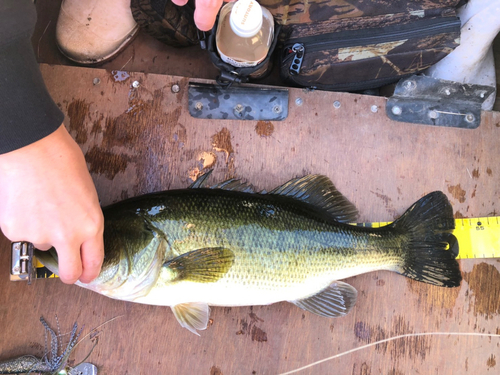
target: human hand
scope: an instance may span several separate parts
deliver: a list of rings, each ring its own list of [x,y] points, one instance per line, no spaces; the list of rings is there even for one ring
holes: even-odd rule
[[[218,13],[223,3],[231,1],[232,0],[196,0],[195,5],[194,20],[197,27],[202,31],[207,31],[211,30],[215,22]],[[185,5],[189,0],[172,0],[173,3],[179,6]]]
[[[79,280],[87,284],[99,274],[103,259],[104,250],[103,237],[104,220],[94,185],[87,168],[82,152],[63,125],[62,126],[52,134],[32,144],[0,156],[0,227],[5,236],[12,241],[30,241],[38,250],[47,250],[54,246],[58,254],[59,275],[64,283],[73,283]]]

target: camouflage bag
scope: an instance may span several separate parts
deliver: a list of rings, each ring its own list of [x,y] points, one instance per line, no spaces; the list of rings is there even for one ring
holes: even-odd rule
[[[423,1],[383,0],[311,0],[307,2],[291,0],[286,4],[281,1],[271,0],[260,0],[261,4],[270,10],[283,27],[280,37],[283,46],[280,61],[280,72],[283,79],[291,85],[329,90],[356,91],[379,87],[396,81],[403,77],[420,72],[434,64],[448,54],[459,45],[460,33],[460,21],[456,16],[455,10],[460,0],[429,0]]]
[[[133,16],[138,25],[147,33],[166,44],[177,47],[189,46],[199,44],[199,38],[197,29],[194,22],[194,1],[190,0],[185,6],[178,6],[172,3],[171,0],[131,0],[131,8]]]

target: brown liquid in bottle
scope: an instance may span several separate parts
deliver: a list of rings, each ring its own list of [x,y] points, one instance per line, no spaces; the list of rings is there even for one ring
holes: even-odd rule
[[[219,53],[224,61],[235,66],[252,66],[256,65],[266,58],[274,35],[274,21],[268,9],[262,8],[263,17],[262,22],[262,26],[255,36],[247,37],[242,37],[236,34],[231,28],[230,21],[231,10],[234,3],[228,3],[221,11],[219,18],[219,25],[217,29],[216,42]]]

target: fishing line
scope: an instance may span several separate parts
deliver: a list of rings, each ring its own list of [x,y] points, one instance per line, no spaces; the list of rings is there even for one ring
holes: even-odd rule
[[[74,346],[73,349],[79,344],[86,338],[93,334],[93,333],[97,333],[97,330],[103,326],[115,320],[124,316],[125,315],[119,315],[109,319],[98,326],[94,328],[77,342]]]
[[[98,326],[94,328],[77,342],[75,344],[70,352],[71,352],[86,338],[92,335],[93,334],[97,334],[98,332],[97,330],[103,326],[115,320],[124,316],[125,315],[119,315],[109,319]],[[98,340],[96,340],[96,341],[89,352],[84,359],[80,361],[77,365],[73,366],[75,367],[83,363],[92,353],[94,349],[97,345],[98,344]]]
[[[327,361],[335,359],[370,347],[385,343],[403,338],[417,337],[437,335],[460,336],[465,336],[492,337],[499,337],[500,339],[500,334],[473,333],[453,332],[429,332],[425,333],[412,333],[400,335],[381,340],[352,349],[332,356],[312,363],[308,365],[283,373],[278,375],[286,375],[296,373],[303,370],[307,369]]]
[[[124,317],[124,315],[119,315],[109,319],[98,326],[92,329],[90,332],[80,339],[80,342],[84,340],[85,338],[89,336],[103,326],[119,318]]]

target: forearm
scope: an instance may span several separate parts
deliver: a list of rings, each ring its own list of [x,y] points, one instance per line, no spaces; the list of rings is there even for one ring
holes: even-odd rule
[[[31,0],[1,0],[0,5],[0,111],[2,117],[0,124],[0,155],[23,147],[39,140],[54,132],[60,126],[64,117],[62,113],[52,100],[45,87],[30,41],[31,35],[36,19],[34,6]]]

